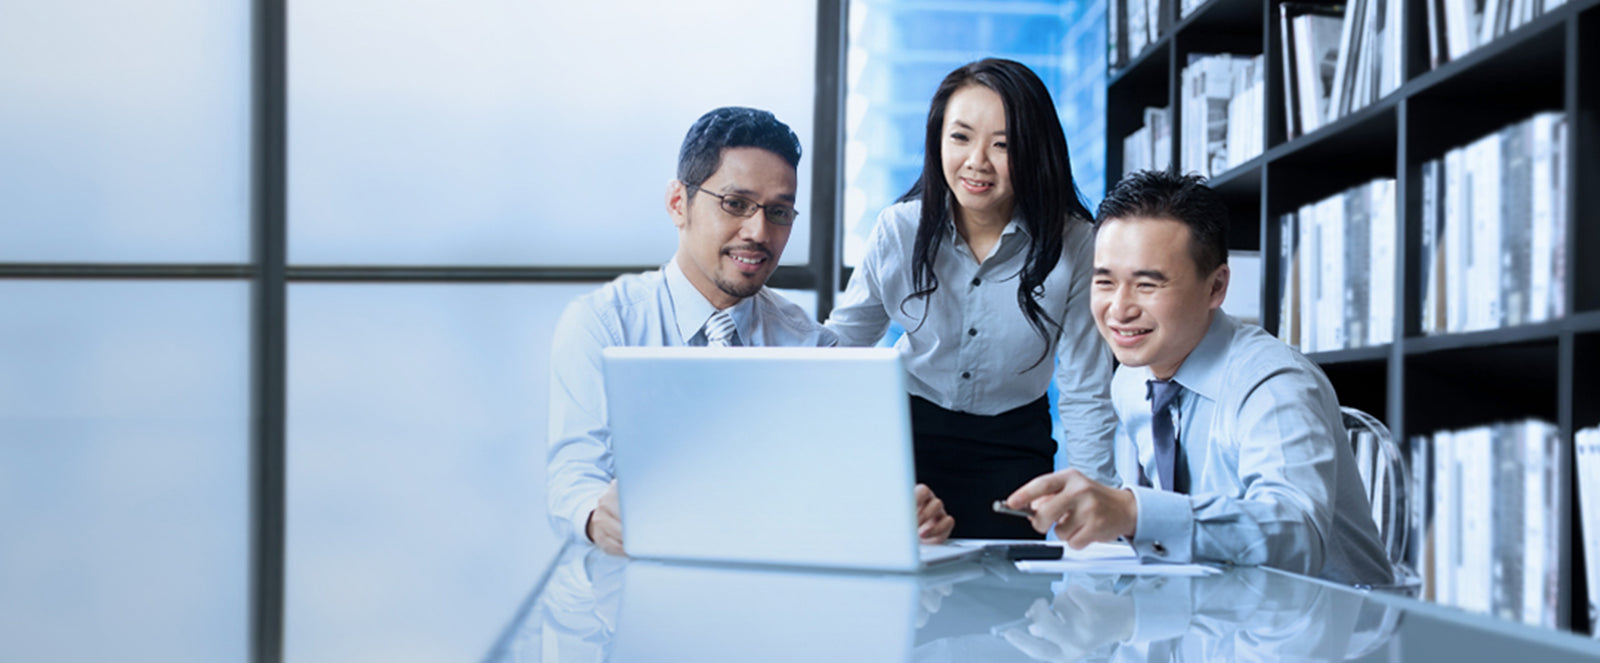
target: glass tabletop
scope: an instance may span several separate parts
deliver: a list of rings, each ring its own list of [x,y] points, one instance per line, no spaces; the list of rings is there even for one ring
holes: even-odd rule
[[[587,545],[568,545],[495,644],[487,660],[502,663],[598,661],[1268,661],[1600,660],[1600,644],[1569,633],[1545,630],[1421,602],[1393,592],[1360,591],[1269,569],[1239,567],[1204,576],[1023,573],[995,554],[917,574],[856,573],[767,567],[671,563],[613,557]]]

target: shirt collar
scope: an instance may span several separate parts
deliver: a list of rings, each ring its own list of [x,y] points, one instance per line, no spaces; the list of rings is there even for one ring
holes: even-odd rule
[[[662,268],[667,288],[673,304],[675,321],[682,340],[686,344],[702,329],[716,309],[709,301],[689,280],[674,257]],[[750,312],[754,307],[754,295],[741,300],[728,310],[740,338],[749,345]]]
[[[1001,232],[1001,244],[1006,243],[1005,236],[1013,234],[1020,234],[1023,239],[1029,237],[1019,206],[1014,206],[1013,215]],[[956,229],[953,212],[957,204],[953,194],[946,194],[946,209],[951,211],[946,215],[945,223],[950,242],[955,245],[963,245],[964,241]]]
[[[1187,389],[1213,401],[1219,400],[1225,369],[1225,360],[1229,344],[1238,327],[1238,321],[1218,308],[1213,313],[1213,318],[1206,334],[1180,366],[1173,378]]]

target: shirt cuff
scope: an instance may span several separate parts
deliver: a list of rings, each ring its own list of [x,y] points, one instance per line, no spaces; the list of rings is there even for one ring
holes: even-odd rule
[[[1127,487],[1133,493],[1136,501],[1136,532],[1132,545],[1141,558],[1148,561],[1187,563],[1193,560],[1194,520],[1192,503],[1188,495],[1144,487]]]
[[[574,542],[592,544],[587,534],[587,526],[590,515],[598,506],[598,498],[605,492],[603,488],[590,494],[582,494],[568,502],[568,513],[557,515],[561,522],[557,523],[558,530],[566,530],[567,537]]]

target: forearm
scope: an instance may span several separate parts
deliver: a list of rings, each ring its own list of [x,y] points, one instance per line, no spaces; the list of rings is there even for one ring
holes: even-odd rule
[[[1324,559],[1323,535],[1307,511],[1282,496],[1260,496],[1250,499],[1208,495],[1193,496],[1140,487],[1132,488],[1138,504],[1138,517],[1133,544],[1142,556],[1168,562],[1217,562],[1245,566],[1267,566],[1313,576],[1321,571]]]
[[[609,484],[610,478],[596,466],[577,463],[556,464],[552,462],[547,478],[547,498],[550,525],[560,536],[579,542],[589,542],[586,529],[590,513],[596,508],[599,498]]]

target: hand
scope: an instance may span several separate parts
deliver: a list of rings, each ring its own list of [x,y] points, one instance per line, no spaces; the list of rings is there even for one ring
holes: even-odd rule
[[[1132,597],[1077,585],[1068,585],[1050,604],[1039,598],[1026,612],[1027,626],[1011,627],[1000,634],[1010,643],[1035,660],[1057,662],[1077,661],[1089,653],[1109,643],[1123,641],[1131,636],[1135,614]]]
[[[953,583],[943,583],[924,587],[920,590],[917,615],[915,622],[915,628],[923,628],[931,617],[941,609],[943,600],[953,593]]]
[[[917,506],[918,528],[919,537],[922,542],[932,544],[941,543],[949,537],[954,525],[954,519],[946,513],[942,502],[927,485],[918,483],[915,488]]]
[[[1081,549],[1094,542],[1114,540],[1119,537],[1132,537],[1135,533],[1137,517],[1137,504],[1131,491],[1106,486],[1090,479],[1074,468],[1037,477],[1007,497],[1006,504],[1013,508],[1031,507],[1036,514],[1029,520],[1036,531],[1043,533],[1054,525],[1059,539],[1076,549]]]
[[[622,532],[618,502],[617,481],[613,479],[604,493],[600,496],[596,508],[591,512],[586,529],[587,537],[604,551],[613,555],[624,555]]]

